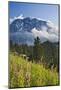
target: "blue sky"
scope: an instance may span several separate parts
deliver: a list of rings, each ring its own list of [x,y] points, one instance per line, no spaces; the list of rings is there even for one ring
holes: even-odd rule
[[[58,11],[58,5],[53,5],[43,4],[39,4],[27,3],[23,3],[19,2],[21,3],[13,2],[9,2],[9,14],[10,18],[13,18],[20,15],[21,14],[23,14],[24,17],[31,17],[40,18],[47,21],[50,20],[51,21],[56,25],[58,25],[58,13],[59,9]]]

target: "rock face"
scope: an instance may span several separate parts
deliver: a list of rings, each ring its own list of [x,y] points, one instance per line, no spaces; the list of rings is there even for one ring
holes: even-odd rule
[[[40,20],[39,20],[35,18],[32,19],[28,17],[27,18],[21,19],[17,19],[13,21],[10,25],[10,32],[15,33],[13,32],[22,31],[26,31],[31,32],[32,29],[35,28],[38,30],[41,30],[42,26],[46,26],[47,28],[47,24],[46,23],[48,22]]]

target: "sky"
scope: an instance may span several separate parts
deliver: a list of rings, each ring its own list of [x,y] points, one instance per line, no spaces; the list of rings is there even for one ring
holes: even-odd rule
[[[16,17],[20,15],[23,15],[25,17],[32,17],[39,18],[44,20],[53,22],[54,24],[58,26],[58,15],[59,17],[58,12],[59,12],[58,7],[59,9],[58,5],[44,4],[39,4],[41,3],[38,4],[34,3],[36,4],[32,3],[27,3],[19,2],[21,3],[15,2],[9,2],[9,14],[10,18],[12,18]]]

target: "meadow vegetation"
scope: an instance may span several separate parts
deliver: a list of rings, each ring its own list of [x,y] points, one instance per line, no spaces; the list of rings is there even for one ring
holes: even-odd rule
[[[32,60],[29,61],[23,58],[19,55],[14,54],[14,52],[10,52],[9,55],[9,88],[22,87],[28,87],[37,86],[35,87],[39,86],[43,86],[54,85],[59,85],[59,77],[58,73],[55,68],[52,70],[48,69],[50,68],[46,68],[42,65],[44,64],[32,62]]]

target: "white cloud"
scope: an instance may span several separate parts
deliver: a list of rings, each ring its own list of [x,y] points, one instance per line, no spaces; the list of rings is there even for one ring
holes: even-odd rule
[[[53,23],[49,20],[48,19],[47,24],[48,26],[52,28],[54,28],[55,27]]]
[[[14,20],[19,19],[23,19],[24,18],[23,14],[20,14],[20,15],[13,18],[10,18],[10,25]]]
[[[48,22],[47,25],[51,28],[49,29],[45,27],[46,26],[42,27],[42,28],[39,32],[36,28],[32,29],[32,32],[35,38],[38,36],[40,38],[41,42],[47,41],[54,42],[58,42],[58,37],[59,39],[58,32],[58,28],[52,23]]]
[[[40,30],[47,31],[48,28],[46,26],[42,25],[41,28],[42,29]]]
[[[10,19],[9,23],[11,24],[14,20],[15,19],[11,18]]]
[[[53,33],[58,34],[59,32],[58,26],[55,26],[51,21],[47,21],[47,26],[51,28],[48,30],[49,33]]]

